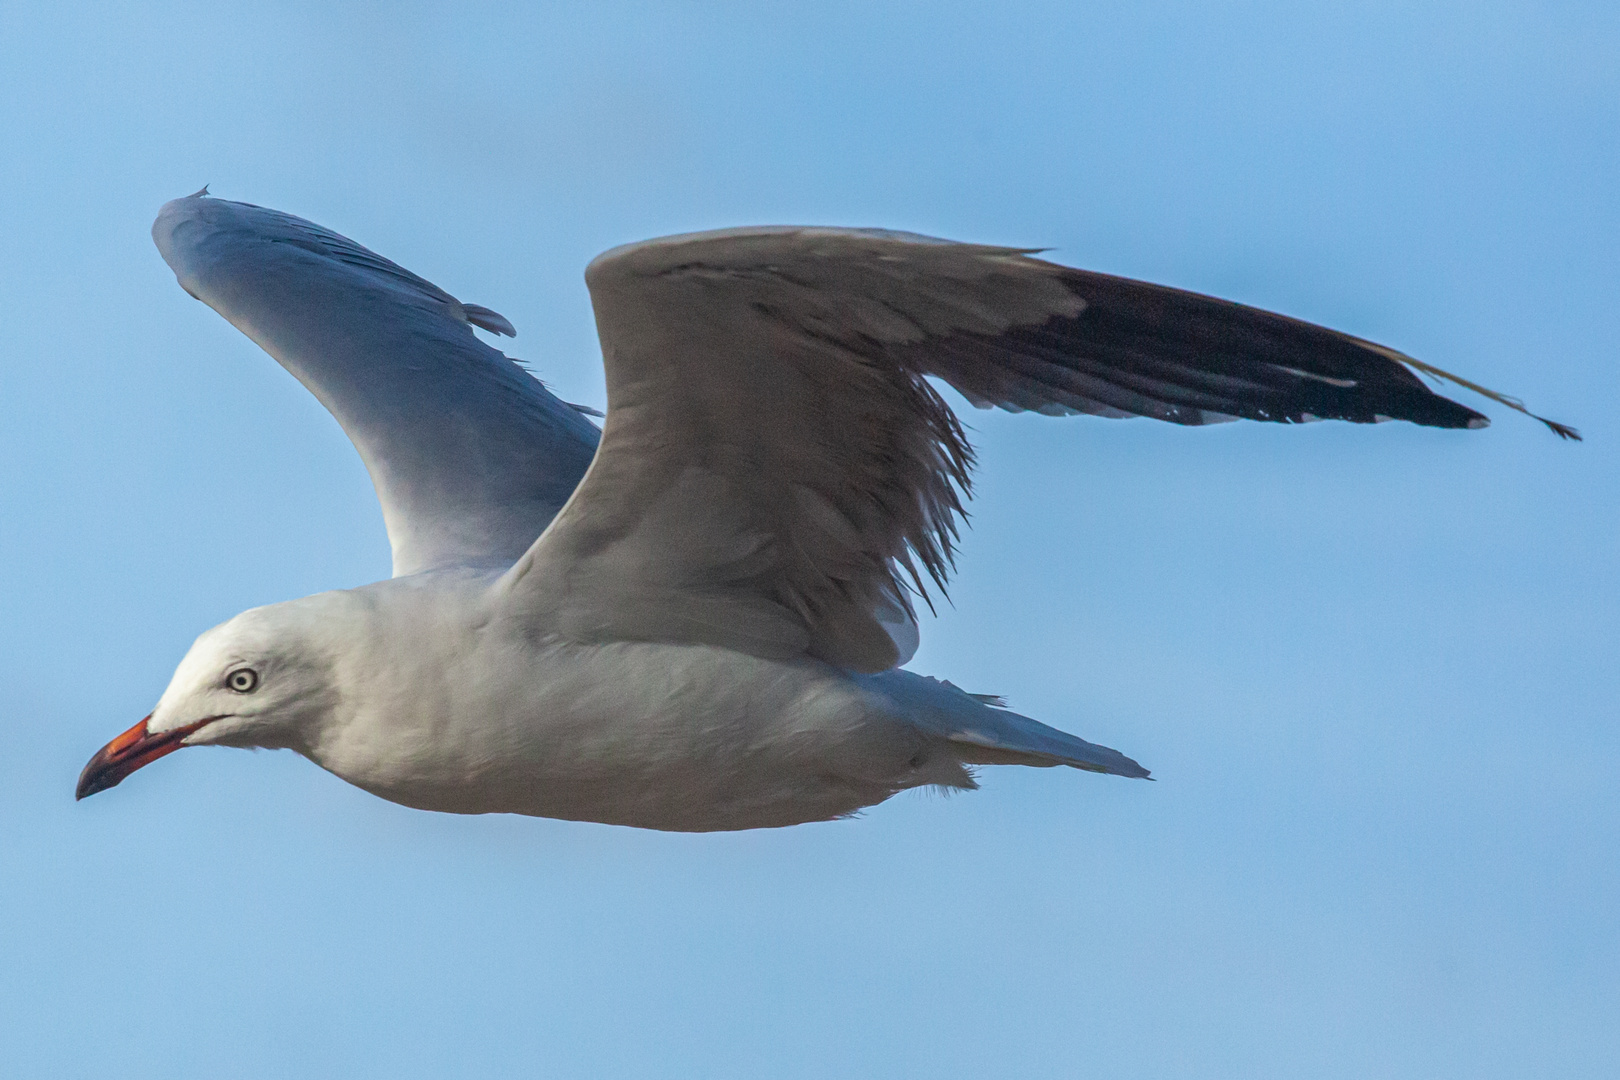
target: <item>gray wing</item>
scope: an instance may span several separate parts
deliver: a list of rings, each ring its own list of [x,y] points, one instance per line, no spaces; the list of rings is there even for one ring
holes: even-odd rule
[[[1141,416],[1194,425],[1243,417],[1271,421],[1404,419],[1442,427],[1483,427],[1484,416],[1429,391],[1393,351],[1309,324],[1202,296],[1054,265],[1018,249],[958,244],[898,232],[768,227],[693,234],[614,249],[586,270],[605,359],[609,404],[601,446],[586,478],[554,523],[506,577],[514,599],[549,631],[577,640],[654,640],[709,643],[771,657],[807,654],[858,671],[880,671],[908,659],[917,644],[911,592],[945,580],[973,454],[956,418],[926,377],[941,377],[978,404],[1043,412]]]
[[[579,411],[551,395],[516,363],[476,338],[473,325],[508,335],[515,333],[505,319],[490,310],[461,302],[427,281],[338,234],[292,215],[200,194],[166,203],[153,226],[153,238],[184,290],[213,308],[273,356],[323,403],[354,442],[377,488],[391,545],[395,576],[451,566],[508,566],[532,544],[574,490],[595,451],[600,433]]]

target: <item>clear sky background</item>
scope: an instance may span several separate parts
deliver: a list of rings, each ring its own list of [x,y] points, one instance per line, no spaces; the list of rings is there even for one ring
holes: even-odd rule
[[[1611,3],[813,4],[349,5],[222,2],[56,8],[0,1],[0,295],[0,1055],[10,1076],[138,1078],[411,1077],[1611,1077],[1620,1073],[1619,379],[1620,9]],[[760,222],[888,226],[973,241],[1049,246],[1058,261],[1219,294],[1377,339],[1506,391],[1586,432],[1579,446],[1489,402],[1490,431],[1240,424],[1192,430],[1140,421],[969,413],[983,461],[957,585],[913,665],[1140,759],[1156,785],[1058,770],[988,769],[976,794],[900,797],[854,821],[734,835],[680,836],[532,819],[438,817],[380,802],[287,753],[189,750],[80,805],[71,790],[87,756],[150,709],[195,634],[246,607],[386,577],[389,551],[365,471],[333,420],[272,360],[177,286],[147,235],[160,203],[203,186],[331,226],[517,324],[512,346],[567,399],[602,404],[600,361],[581,269],[601,249],[657,234]]]

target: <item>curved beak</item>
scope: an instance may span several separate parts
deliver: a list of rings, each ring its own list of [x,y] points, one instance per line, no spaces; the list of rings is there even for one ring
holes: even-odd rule
[[[76,801],[115,786],[134,771],[180,748],[184,739],[210,721],[205,720],[153,735],[148,730],[150,715],[115,738],[94,755],[81,773],[76,790]]]

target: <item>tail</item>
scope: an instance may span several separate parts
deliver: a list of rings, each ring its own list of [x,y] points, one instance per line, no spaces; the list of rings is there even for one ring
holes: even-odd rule
[[[951,683],[903,671],[893,671],[877,677],[892,681],[886,689],[912,704],[912,722],[945,740],[963,764],[1017,764],[1041,767],[1065,765],[1088,771],[1150,780],[1149,771],[1130,758],[1110,748],[1094,744],[994,704],[1000,700],[966,693]]]

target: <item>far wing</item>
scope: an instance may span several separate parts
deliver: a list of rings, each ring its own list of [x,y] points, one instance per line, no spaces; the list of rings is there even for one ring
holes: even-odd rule
[[[154,240],[185,291],[209,305],[278,360],[331,411],[360,452],[378,492],[391,545],[395,576],[460,565],[508,566],[528,548],[568,498],[589,464],[600,433],[579,411],[554,397],[516,363],[476,338],[473,325],[511,336],[511,325],[494,311],[461,303],[432,284],[346,238],[298,217],[200,194],[165,204],[153,227]]]
[[[1484,427],[1484,416],[1429,391],[1393,351],[1322,328],[1212,298],[1053,265],[1014,249],[950,243],[902,233],[769,227],[673,237],[609,251],[587,269],[606,365],[609,404],[600,449],[583,483],[558,518],[506,578],[514,597],[551,631],[578,641],[651,640],[710,643],[768,656],[811,655],[856,671],[878,671],[909,659],[917,638],[908,592],[945,579],[972,457],[957,419],[926,378],[942,377],[976,403],[1043,412],[1143,416],[1192,425],[1242,417],[1271,421],[1404,419],[1437,427]]]

